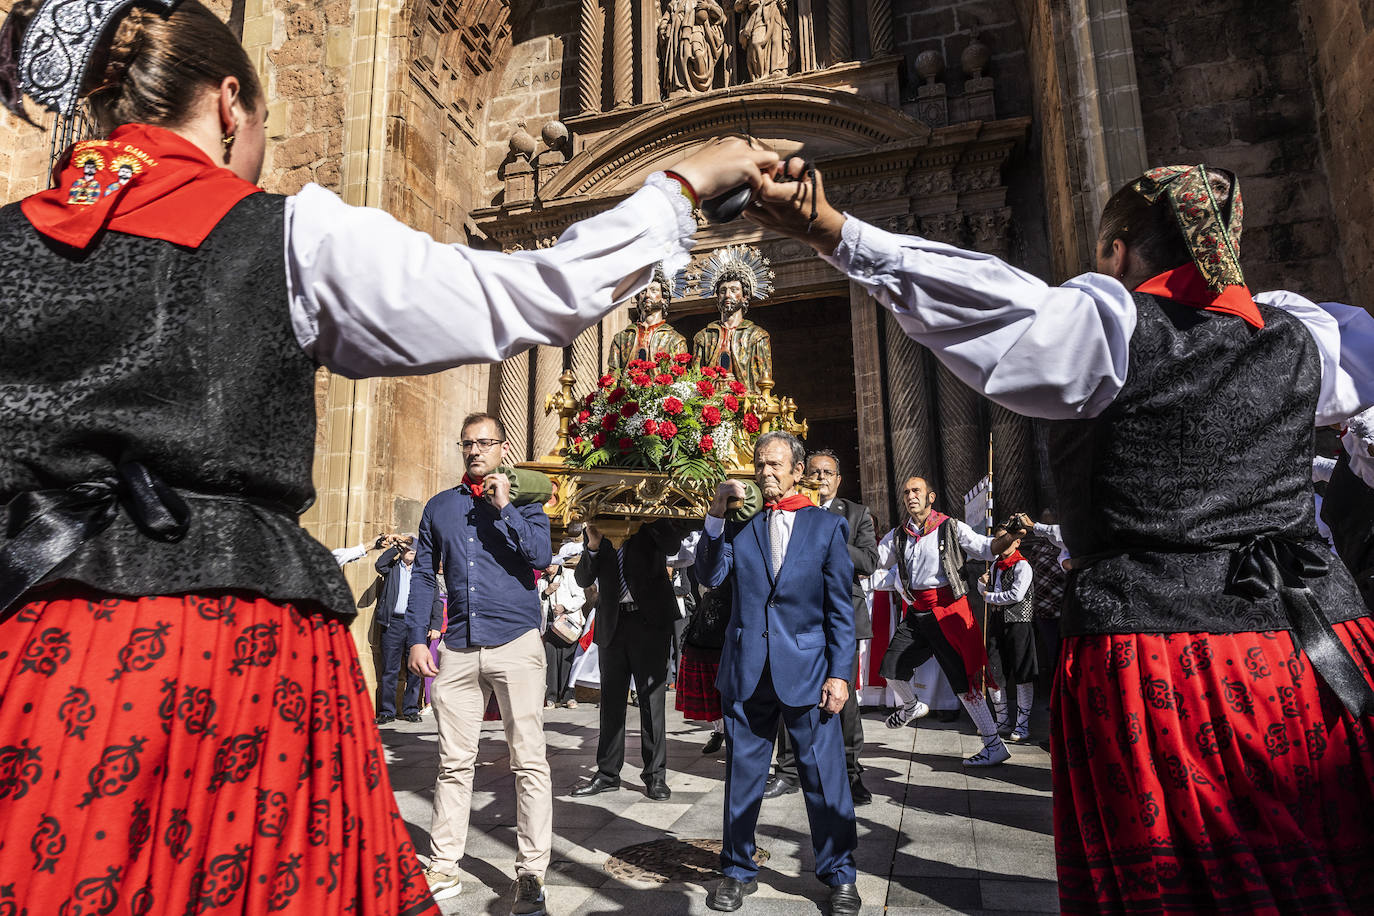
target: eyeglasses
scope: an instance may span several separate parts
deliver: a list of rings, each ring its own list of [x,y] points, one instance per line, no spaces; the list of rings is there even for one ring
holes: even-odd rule
[[[505,440],[485,438],[472,440],[468,439],[463,440],[458,443],[461,449],[466,452],[476,449],[483,451],[488,450],[497,445],[502,444]]]
[[[825,469],[817,469],[812,474],[812,476],[825,478],[840,477],[839,473],[836,471]]]

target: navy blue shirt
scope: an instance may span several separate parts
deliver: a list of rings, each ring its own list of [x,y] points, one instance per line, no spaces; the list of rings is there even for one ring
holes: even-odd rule
[[[499,511],[484,499],[474,499],[464,484],[434,496],[425,507],[420,524],[407,613],[408,645],[424,644],[439,566],[443,565],[448,598],[448,626],[443,637],[445,644],[454,649],[503,645],[540,626],[542,613],[538,597],[536,571],[549,567],[552,556],[549,520],[541,505],[507,506]]]

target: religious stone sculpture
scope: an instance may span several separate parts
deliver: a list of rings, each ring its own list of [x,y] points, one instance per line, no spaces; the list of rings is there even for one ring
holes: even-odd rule
[[[663,0],[664,10],[658,26],[661,81],[664,98],[708,92],[713,86],[716,67],[724,48],[725,34],[724,30],[725,12],[715,0]]]
[[[744,317],[750,299],[764,300],[771,292],[774,275],[767,261],[756,248],[748,246],[733,246],[717,250],[702,268],[698,289],[701,295],[715,295],[721,318],[705,326],[694,338],[693,355],[700,367],[712,366],[726,369],[752,393],[759,393],[761,380],[772,379],[771,339],[768,332]]]
[[[674,355],[687,352],[685,337],[672,328],[666,321],[668,307],[675,293],[683,293],[677,286],[686,286],[681,273],[677,274],[674,283],[670,283],[660,264],[655,266],[652,281],[636,295],[632,313],[633,324],[621,330],[613,337],[608,360],[609,367],[614,370],[622,369],[634,359],[653,360],[656,353],[665,352]]]
[[[751,80],[785,76],[789,69],[791,46],[791,32],[786,15],[786,0],[735,0],[734,10],[745,17],[739,36],[739,42],[745,53],[745,61]]]

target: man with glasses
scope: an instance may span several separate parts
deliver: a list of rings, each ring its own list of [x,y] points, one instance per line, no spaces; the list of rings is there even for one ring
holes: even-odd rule
[[[858,582],[876,569],[878,550],[874,523],[869,509],[860,503],[836,496],[842,481],[838,457],[830,448],[810,453],[804,475],[817,482],[820,507],[845,518],[848,524],[847,549],[854,566],[851,594],[854,610],[856,647],[859,641],[872,638],[871,622],[864,593]],[[872,795],[861,780],[862,767],[857,759],[863,744],[863,729],[855,686],[855,678],[851,678],[848,697],[839,714],[844,739],[846,764],[853,802],[856,806],[871,803]],[[798,791],[800,783],[795,750],[791,744],[784,725],[780,722],[774,771],[765,788],[764,798],[773,798]],[[857,677],[858,655],[856,648],[854,671]]]
[[[497,471],[507,451],[505,430],[497,417],[476,412],[463,420],[461,445],[466,470],[461,484],[430,499],[422,515],[408,612],[411,672],[435,677],[431,693],[439,730],[440,768],[435,790],[431,834],[432,855],[426,876],[436,901],[455,896],[462,890],[457,866],[464,854],[479,737],[487,694],[495,694],[504,727],[517,791],[517,891],[513,915],[534,916],[545,913],[543,879],[551,858],[553,797],[543,731],[546,662],[540,631],[541,613],[535,570],[551,565],[549,520],[540,505],[512,505],[509,478]],[[449,621],[435,665],[425,641],[425,626],[435,590],[435,573],[442,566],[447,589]]]

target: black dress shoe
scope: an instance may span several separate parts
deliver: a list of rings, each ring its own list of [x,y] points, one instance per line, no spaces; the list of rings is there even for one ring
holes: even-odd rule
[[[380,725],[387,724],[395,720],[395,716],[387,714],[380,714],[376,716],[375,724]]]
[[[671,796],[671,791],[664,779],[660,778],[646,783],[646,796],[653,800],[668,800]]]
[[[713,910],[724,912],[732,912],[739,909],[742,905],[744,897],[755,892],[757,888],[757,880],[751,880],[745,883],[733,878],[726,877],[707,898],[707,907]]]
[[[858,916],[861,904],[861,898],[854,883],[832,886],[829,899],[830,905],[830,916]]]
[[[717,732],[713,732],[704,746],[701,751],[702,755],[711,755],[719,751],[724,743],[725,737],[723,733]]]
[[[590,780],[577,788],[570,793],[572,797],[590,797],[608,791],[614,791],[620,789],[620,781],[608,778],[599,773]]]
[[[401,718],[410,723],[418,723],[422,721],[422,716],[417,712],[412,713],[408,713],[401,716]]]
[[[783,795],[794,793],[798,791],[798,786],[781,777],[773,776],[767,781],[763,795],[763,798],[768,799],[779,797]]]
[[[854,806],[863,806],[871,803],[873,797],[871,792],[866,788],[862,782],[861,777],[856,776],[851,782],[851,793]]]

